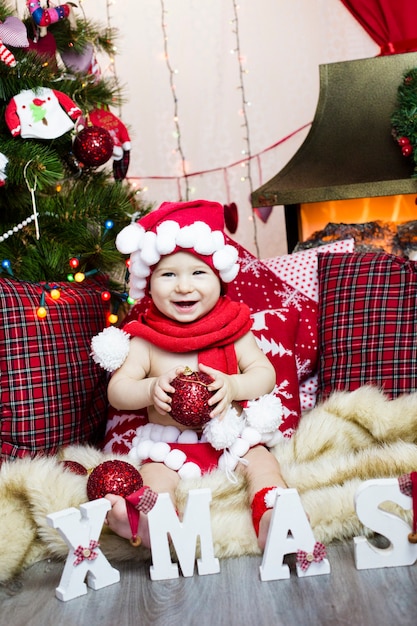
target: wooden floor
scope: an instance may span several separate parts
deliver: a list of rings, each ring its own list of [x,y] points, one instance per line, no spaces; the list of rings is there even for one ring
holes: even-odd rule
[[[219,574],[174,579],[165,581],[150,581],[149,564],[135,563],[111,564],[120,571],[121,582],[97,591],[89,589],[87,595],[65,602],[59,600],[54,596],[61,577],[63,564],[46,561],[37,564],[25,572],[20,580],[6,586],[0,586],[0,624],[14,626],[134,626],[138,625],[169,626],[235,626],[322,626],[331,625],[382,626],[396,624],[403,626],[417,625],[417,566],[358,571],[355,567],[351,542],[328,546],[328,558],[332,567],[329,575],[300,578],[292,570],[290,579],[262,582],[259,576],[260,556],[221,560]]]

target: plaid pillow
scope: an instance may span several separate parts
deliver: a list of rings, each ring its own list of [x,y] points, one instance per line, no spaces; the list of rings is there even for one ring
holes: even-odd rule
[[[324,399],[334,390],[353,390],[365,384],[377,385],[391,398],[417,390],[417,351],[416,328],[417,286],[417,263],[386,253],[365,253],[318,255],[319,271],[319,396]]]
[[[90,347],[91,337],[101,331],[105,323],[105,306],[97,289],[85,285],[67,284],[61,289],[61,297],[55,301],[46,296],[47,317],[39,320],[35,312],[39,306],[43,290],[41,286],[9,278],[0,278],[0,309],[2,313],[0,328],[0,443],[2,458],[17,457],[39,453],[54,454],[58,447],[73,443],[98,443],[104,434],[107,406],[106,394],[107,374],[90,358]]]

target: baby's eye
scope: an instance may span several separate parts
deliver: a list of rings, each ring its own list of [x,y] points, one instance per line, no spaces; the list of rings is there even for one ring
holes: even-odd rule
[[[162,274],[160,274],[164,277],[171,277],[175,276],[174,272],[167,271]]]
[[[195,275],[204,275],[206,272],[203,270],[196,270],[192,273]]]

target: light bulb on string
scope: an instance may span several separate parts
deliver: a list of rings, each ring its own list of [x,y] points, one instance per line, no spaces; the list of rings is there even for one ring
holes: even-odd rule
[[[47,314],[47,310],[45,304],[45,293],[46,292],[42,291],[40,300],[40,304],[36,311],[36,314],[39,319],[43,319],[46,318]]]
[[[109,313],[107,317],[108,323],[114,325],[112,324],[116,324],[118,320],[118,315],[114,313]]]
[[[77,257],[73,257],[69,260],[69,264],[72,269],[74,269],[78,268],[79,264],[79,260]]]
[[[80,271],[81,272],[76,272],[73,276],[73,280],[78,283],[80,283],[84,281],[85,279],[85,275],[84,273]]]
[[[111,297],[111,293],[110,292],[106,290],[106,291],[101,292],[101,299],[104,301],[109,301]]]
[[[1,264],[2,268],[5,269],[8,274],[13,277],[13,273],[11,264],[10,260],[6,259],[4,259]]]

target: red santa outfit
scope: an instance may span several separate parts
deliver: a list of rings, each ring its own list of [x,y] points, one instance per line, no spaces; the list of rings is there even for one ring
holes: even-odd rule
[[[148,214],[136,223],[129,226],[118,235],[116,245],[123,252],[131,254],[130,272],[130,293],[138,297],[146,290],[151,272],[162,256],[184,250],[200,258],[219,276],[224,288],[238,274],[237,249],[225,242],[223,208],[220,204],[199,200],[186,203],[164,203],[158,210]],[[125,325],[123,330],[131,336],[139,336],[167,351],[180,353],[197,351],[199,362],[230,374],[238,372],[234,343],[251,329],[250,308],[223,296],[219,300],[213,310],[203,318],[192,323],[184,324],[168,318],[161,314],[152,303],[147,311],[138,318]],[[172,429],[166,432],[165,439],[170,436],[181,440],[166,442],[171,451],[180,451],[183,455],[173,454],[163,459],[165,463],[180,470],[191,469],[188,463],[197,464],[203,473],[216,467],[223,450],[216,450],[210,443],[180,443],[197,436],[191,431],[172,433]],[[137,447],[146,450],[143,437]],[[175,467],[186,457],[186,461],[179,468]],[[165,450],[160,446],[162,456]],[[149,429],[143,435],[148,436]]]
[[[226,243],[224,232],[224,211],[220,204],[199,200],[185,203],[167,203],[121,231],[115,241],[120,252],[130,255],[130,294],[136,298],[142,298],[148,290],[151,272],[163,256],[185,251],[201,259],[219,276],[224,293],[239,271],[237,247]],[[223,294],[212,310],[201,319],[186,324],[175,321],[161,314],[153,304],[137,319],[126,323],[122,330],[109,328],[92,340],[92,355],[95,361],[111,372],[121,366],[129,351],[129,340],[123,346],[119,361],[115,356],[113,335],[121,331],[125,337],[138,336],[167,351],[180,353],[197,352],[199,362],[229,374],[238,373],[235,342],[251,330],[250,308],[245,304],[233,301]],[[276,432],[281,420],[282,405],[278,399],[270,394],[269,406],[262,405],[261,412],[273,414],[263,432],[265,438],[247,422],[249,408],[241,417],[232,406],[222,421],[211,419],[205,427],[200,442],[195,431],[181,431],[174,426],[162,426],[158,424],[145,424],[137,429],[130,454],[136,461],[143,462],[147,460],[163,462],[172,469],[177,470],[182,477],[197,475],[215,469],[219,460],[219,466],[232,471],[241,457],[254,445],[267,442]],[[233,448],[233,453],[225,455],[225,451]]]

